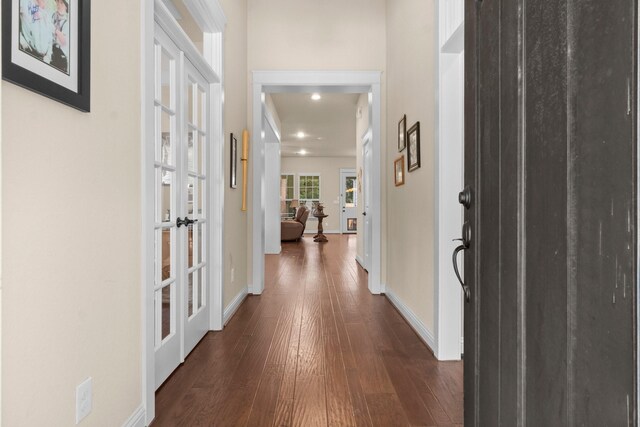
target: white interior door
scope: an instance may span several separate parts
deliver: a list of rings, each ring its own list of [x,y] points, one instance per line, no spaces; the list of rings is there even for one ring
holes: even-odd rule
[[[185,239],[182,243],[185,250],[184,302],[183,306],[185,315],[184,324],[185,335],[184,352],[186,356],[209,330],[210,307],[207,301],[209,285],[208,265],[209,241],[207,232],[208,224],[208,208],[209,180],[207,175],[210,144],[210,128],[208,108],[210,104],[210,85],[189,61],[184,60],[185,124],[185,135],[183,147],[183,166],[186,171],[186,178],[183,182],[183,211],[186,218],[186,228]]]
[[[363,139],[363,178],[364,206],[363,214],[364,220],[364,259],[365,267],[368,271],[371,265],[372,239],[372,224],[370,212],[371,188],[370,180],[372,156],[371,143],[371,137],[370,133]]]
[[[358,215],[357,212],[357,200],[358,196],[357,175],[355,169],[341,169],[340,174],[340,187],[341,231],[343,233],[357,233],[357,228]]]
[[[156,387],[160,385],[181,362],[182,324],[181,294],[183,277],[180,267],[180,251],[178,245],[180,231],[177,226],[177,219],[181,213],[179,203],[182,197],[181,178],[181,150],[178,149],[181,124],[181,118],[178,114],[180,103],[178,85],[180,71],[181,53],[165,34],[157,28],[155,42],[155,133],[154,137],[155,151],[155,219],[154,223],[155,243],[155,269],[154,292],[155,314],[154,318],[155,366]]]

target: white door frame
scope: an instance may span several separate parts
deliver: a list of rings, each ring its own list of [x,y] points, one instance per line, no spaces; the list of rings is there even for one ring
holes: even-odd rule
[[[463,219],[462,209],[457,200],[457,194],[462,190],[464,168],[463,138],[464,96],[464,1],[438,0],[435,21],[437,28],[438,40],[435,53],[436,69],[436,111],[434,132],[435,148],[435,179],[436,199],[434,217],[435,243],[434,260],[435,332],[436,338],[433,350],[438,360],[460,360],[463,349],[463,299],[460,285],[455,277],[451,263],[451,255],[456,245],[451,239],[460,237]]]
[[[265,106],[265,93],[302,93],[323,92],[346,93],[370,93],[370,99],[372,138],[372,197],[371,210],[373,226],[372,239],[372,264],[368,276],[370,293],[381,294],[381,138],[381,72],[377,71],[253,71],[252,76],[252,147],[250,159],[252,166],[252,237],[252,272],[249,293],[260,294],[264,291],[265,255],[265,241],[264,218],[265,213],[264,186],[265,154],[264,139],[262,135],[263,113]]]
[[[353,174],[357,178],[357,173],[355,168],[341,168],[339,172],[339,191],[340,197],[339,201],[340,219],[340,234],[356,234],[356,232],[345,232],[343,228],[345,219],[345,212],[343,212],[344,207],[346,198],[343,192],[343,174]],[[360,197],[360,194],[356,194],[356,197]]]
[[[222,329],[223,269],[224,187],[225,183],[224,172],[223,85],[223,32],[227,21],[217,0],[183,0],[204,33],[204,57],[175,21],[162,0],[140,1],[141,13],[141,192],[142,231],[141,240],[141,337],[142,345],[141,368],[141,406],[137,410],[147,426],[155,418],[155,392],[154,321],[154,298],[149,286],[154,277],[154,236],[152,229],[154,218],[154,148],[148,141],[155,133],[154,100],[154,79],[149,77],[155,72],[154,55],[154,36],[156,21],[190,58],[194,59],[198,70],[209,68],[211,72],[205,74],[205,78],[216,83],[211,85],[211,102],[210,113],[212,140],[210,151],[210,219],[208,232],[210,241],[209,262],[209,303],[211,311],[210,328],[216,330]]]
[[[370,179],[370,174],[371,164],[367,168],[368,163],[367,159],[366,152],[370,147],[372,136],[371,128],[368,128],[361,137],[362,147],[362,167],[363,171],[362,178],[362,187],[363,199],[365,202],[362,208],[363,224],[362,232],[363,244],[363,252],[362,267],[369,271],[371,262],[371,239],[372,231],[368,229],[373,225],[367,221],[368,212],[367,208],[368,206],[370,211],[370,205],[367,206],[371,191],[370,187],[367,193],[367,186]]]

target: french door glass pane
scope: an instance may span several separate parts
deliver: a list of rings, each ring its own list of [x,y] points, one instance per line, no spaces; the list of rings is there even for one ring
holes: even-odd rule
[[[194,225],[192,224],[188,226],[188,233],[187,250],[188,266],[189,268],[193,267],[194,255],[193,229]]]
[[[174,180],[175,172],[161,169],[162,178],[160,194],[158,198],[160,201],[160,211],[159,213],[161,222],[167,222],[172,221],[173,215],[172,208],[173,194],[174,188],[173,184]]]
[[[156,159],[161,163],[169,165],[173,165],[173,150],[172,143],[173,135],[175,135],[174,129],[173,118],[169,113],[163,111],[161,112],[160,135],[160,158]]]
[[[196,168],[195,163],[195,151],[194,140],[197,139],[197,132],[193,131],[188,132],[187,150],[188,166],[188,170],[195,172]]]
[[[159,99],[161,100],[161,104],[168,108],[172,108],[171,88],[171,84],[173,72],[175,61],[171,57],[166,51],[167,50],[161,49],[161,67],[160,90],[161,91]]]
[[[188,274],[188,315],[190,318],[193,314],[194,310],[194,286],[193,281],[194,277],[193,273],[189,273],[191,274]]]
[[[161,267],[161,281],[165,281],[173,276],[172,257],[171,251],[172,241],[172,229],[161,229],[161,240],[162,244],[161,249],[161,258],[162,262]]]
[[[197,125],[197,117],[195,116],[196,112],[194,105],[195,100],[194,99],[194,86],[193,82],[189,81],[189,83],[186,88],[187,101],[188,115],[188,123],[189,123],[195,126]]]
[[[198,157],[197,163],[198,167],[198,172],[201,174],[205,174],[206,169],[205,156],[205,136],[201,134],[197,134],[198,140],[197,149]]]
[[[163,340],[173,332],[172,329],[171,314],[173,302],[171,293],[172,294],[171,290],[173,285],[168,285],[161,289],[161,326],[162,330],[161,335],[161,339]]]

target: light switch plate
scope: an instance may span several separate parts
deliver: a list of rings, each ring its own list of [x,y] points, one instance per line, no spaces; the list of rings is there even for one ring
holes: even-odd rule
[[[77,386],[76,391],[76,424],[78,424],[87,416],[88,416],[92,409],[92,378],[90,377]]]

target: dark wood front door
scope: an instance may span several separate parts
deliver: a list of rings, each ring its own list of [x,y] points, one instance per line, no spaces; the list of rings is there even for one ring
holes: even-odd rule
[[[632,0],[576,0],[560,2],[537,0],[466,0],[465,184],[471,194],[465,214],[468,244],[464,259],[464,278],[471,294],[465,309],[465,426],[636,426],[636,163],[636,2]]]

